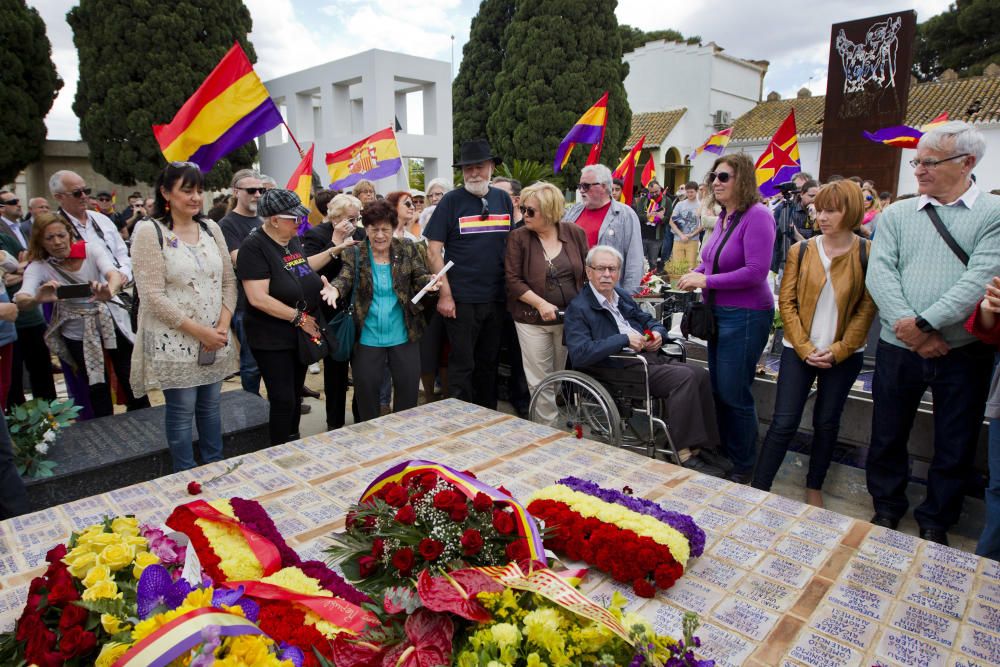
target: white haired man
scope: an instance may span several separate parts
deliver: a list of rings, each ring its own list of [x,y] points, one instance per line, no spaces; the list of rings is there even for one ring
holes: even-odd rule
[[[579,190],[582,201],[570,208],[563,221],[577,223],[587,234],[588,246],[605,245],[615,248],[625,258],[618,283],[629,295],[638,291],[643,272],[644,255],[639,221],[635,212],[628,206],[612,199],[612,173],[606,166],[599,164],[585,166],[581,173]]]
[[[938,126],[921,137],[913,165],[920,196],[892,205],[879,216],[878,242],[873,244],[866,284],[879,309],[882,331],[877,350],[873,390],[872,434],[866,469],[868,489],[873,498],[875,524],[895,528],[909,506],[905,492],[909,476],[908,439],[915,415],[925,390],[930,387],[934,404],[934,452],[927,475],[927,496],[914,513],[922,538],[947,544],[947,530],[958,520],[973,463],[993,367],[994,349],[976,339],[964,326],[983,294],[983,288],[1000,268],[1000,197],[981,192],[970,175],[985,153],[985,139],[972,125],[957,121]]]

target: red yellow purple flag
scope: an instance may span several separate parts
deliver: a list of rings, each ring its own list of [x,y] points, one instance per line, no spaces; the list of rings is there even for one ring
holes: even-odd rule
[[[398,172],[402,165],[400,153],[393,128],[390,126],[339,151],[326,154],[326,162],[330,176],[329,189],[344,189],[363,179],[376,180],[390,176]]]
[[[894,147],[916,149],[923,134],[929,130],[948,121],[948,113],[944,112],[919,128],[904,125],[882,128],[873,133],[864,131],[863,135],[871,141]]]
[[[644,141],[646,135],[643,135],[618,166],[613,173],[613,178],[621,178],[624,182],[622,194],[625,203],[631,205],[633,198],[633,193],[636,169],[638,164]]]
[[[755,165],[756,182],[761,193],[767,198],[779,192],[778,184],[786,181],[793,175],[801,170],[794,113],[792,109],[775,134],[766,149],[758,159]]]
[[[694,160],[699,155],[703,152],[710,152],[718,155],[722,155],[730,140],[733,128],[731,127],[714,133],[708,137],[705,142],[694,150],[690,156],[690,160]]]
[[[304,205],[308,206],[312,185],[312,169],[315,143],[308,150],[299,165],[293,173],[286,186],[286,189],[294,191],[299,197],[301,201]]]
[[[596,164],[600,156],[607,119],[607,105],[609,93],[605,92],[601,98],[589,109],[585,112],[560,143],[557,149],[553,165],[554,173],[559,173],[569,160],[572,151],[577,143],[593,144],[586,165]]]
[[[654,160],[652,155],[650,155],[646,165],[643,170],[640,181],[643,187],[648,188],[650,182],[656,179],[656,174]]]
[[[153,132],[166,161],[191,161],[197,164],[203,172],[209,171],[216,162],[237,148],[283,123],[281,114],[237,41],[190,98],[183,105],[168,125],[153,125]]]

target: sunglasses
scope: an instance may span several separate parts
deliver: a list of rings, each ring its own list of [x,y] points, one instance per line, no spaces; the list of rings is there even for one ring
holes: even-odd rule
[[[97,200],[101,202],[110,202],[112,201],[111,198],[107,197],[98,197]]]
[[[250,195],[261,194],[265,192],[267,188],[261,187],[248,187],[250,188],[242,187],[238,187],[234,189],[242,190],[246,192]]]
[[[578,187],[581,192],[587,192],[593,187],[597,187],[601,185],[600,183],[585,183],[581,182]]]
[[[92,189],[88,187],[84,187],[69,192],[61,193],[56,194],[63,194],[72,196],[76,198],[80,198],[83,196],[90,196],[92,192]]]
[[[354,225],[356,225],[361,222],[362,218],[363,217],[359,215],[353,217],[345,218],[344,221],[348,222]]]
[[[480,215],[480,219],[485,220],[489,217],[490,211],[487,200],[486,198],[481,198],[482,206],[482,210]]]
[[[19,204],[19,198],[13,198],[8,200],[0,200],[0,205],[7,206],[13,206]]]
[[[711,183],[717,179],[720,183],[726,183],[730,181],[733,175],[727,172],[710,172],[708,175],[708,182]]]
[[[411,200],[407,200],[402,203],[408,208],[414,208],[414,204]]]
[[[866,195],[865,197],[865,201],[873,201],[874,197],[870,195]]]
[[[522,215],[530,218],[535,216],[537,212],[533,207],[527,206],[519,206],[519,209]]]

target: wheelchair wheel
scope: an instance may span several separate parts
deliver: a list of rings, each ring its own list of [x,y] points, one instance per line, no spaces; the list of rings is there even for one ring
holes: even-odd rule
[[[577,434],[581,437],[618,446],[622,444],[622,426],[619,412],[607,390],[593,378],[577,371],[558,371],[546,377],[536,388],[532,395],[529,407],[529,420],[542,423],[538,408],[544,393],[551,391],[555,395],[556,422],[548,425]]]

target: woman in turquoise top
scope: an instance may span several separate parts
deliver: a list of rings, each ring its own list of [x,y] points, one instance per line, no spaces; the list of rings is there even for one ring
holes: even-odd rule
[[[396,213],[389,204],[380,201],[367,205],[362,212],[362,222],[367,234],[367,241],[342,254],[343,264],[340,274],[329,284],[324,276],[323,298],[333,307],[346,305],[354,288],[356,334],[357,340],[351,359],[355,393],[360,419],[364,421],[379,416],[379,388],[382,378],[382,370],[388,361],[394,387],[393,411],[416,407],[420,369],[419,340],[424,330],[423,303],[412,304],[410,299],[431,281],[432,277],[413,242],[392,236],[397,223]],[[355,284],[355,266],[357,266],[357,284]]]

